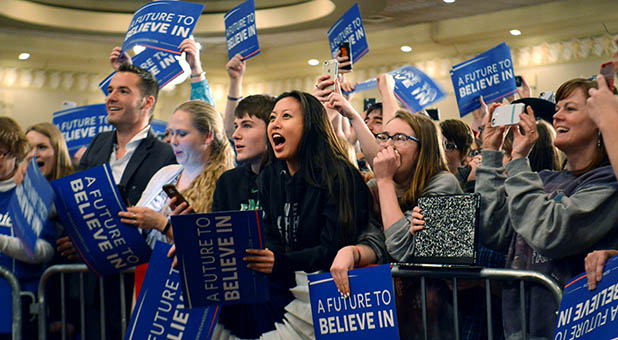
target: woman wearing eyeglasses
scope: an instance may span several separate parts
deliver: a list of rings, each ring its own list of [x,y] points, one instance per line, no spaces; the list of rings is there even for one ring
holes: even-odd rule
[[[462,193],[456,177],[448,171],[435,125],[429,118],[399,109],[391,120],[387,122],[382,133],[376,135],[380,150],[374,160],[375,180],[368,183],[378,205],[377,210],[382,218],[388,254],[397,262],[409,262],[414,255],[415,243],[415,233],[423,228],[425,223],[421,210],[416,206],[419,197],[433,195]],[[423,330],[420,320],[421,307],[419,303],[421,294],[419,281],[414,279],[399,279],[395,281],[398,304],[398,317],[401,321],[400,334],[402,338],[420,338]],[[426,293],[429,307],[427,311],[428,321],[428,334],[432,338],[452,338],[452,307],[443,296],[449,296],[450,292],[444,282],[439,280],[428,280]]]
[[[448,170],[435,125],[429,118],[402,110],[396,111],[395,115],[383,127],[383,131],[374,137],[353,107],[339,93],[331,93],[326,101],[327,108],[335,109],[350,120],[360,142],[362,151],[368,156],[375,155],[372,161],[376,177],[368,183],[374,197],[374,208],[382,220],[389,254],[395,261],[405,262],[412,256],[414,248],[414,233],[422,228],[424,224],[423,218],[419,208],[415,208],[417,199],[422,196],[461,193],[458,181]]]
[[[431,120],[421,115],[416,115],[400,109],[391,120],[384,126],[384,131],[375,137],[380,146],[380,150],[374,160],[375,182],[369,182],[369,186],[377,196],[378,210],[382,219],[386,238],[387,250],[394,260],[401,262],[406,262],[412,257],[414,250],[414,233],[424,227],[423,215],[416,205],[418,198],[422,196],[462,193],[457,180],[448,170],[439,141],[435,126]]]

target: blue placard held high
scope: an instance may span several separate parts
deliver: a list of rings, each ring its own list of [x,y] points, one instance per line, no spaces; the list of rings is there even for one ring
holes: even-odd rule
[[[444,98],[446,94],[437,83],[423,72],[412,66],[407,65],[388,73],[393,76],[395,83],[394,89],[395,95],[406,107],[412,113],[418,112]]]
[[[143,51],[132,58],[132,62],[133,64],[149,71],[155,78],[159,84],[159,88],[162,88],[184,72],[177,59],[177,55],[169,52],[148,48]],[[108,96],[108,87],[111,81],[111,79],[116,73],[115,71],[109,75],[99,84],[99,88],[103,91],[104,95]]]
[[[515,78],[511,54],[509,46],[503,43],[469,60],[456,65],[452,69],[450,73],[461,117],[466,115],[476,109],[480,108],[479,98],[481,95],[487,104],[500,100],[505,97],[512,95],[516,92]]]
[[[113,130],[113,126],[107,122],[107,113],[105,104],[95,104],[93,105],[83,106],[64,110],[53,113],[53,117],[52,122],[61,132],[66,143],[71,156],[82,147],[87,147],[91,140],[100,132]]]
[[[244,60],[248,59],[260,53],[260,49],[257,32],[255,17],[255,7],[254,0],[247,0],[225,14],[224,18],[226,33],[226,38],[228,53],[228,59],[232,59],[237,54],[241,54]]]
[[[615,339],[618,334],[618,256],[615,256],[607,261],[602,277],[595,290],[589,291],[585,272],[574,278],[565,285],[557,320],[557,324],[553,339],[558,340],[567,340],[571,339],[586,340]]]
[[[316,339],[348,339],[352,340],[369,339],[399,339],[395,298],[391,274],[390,264],[352,270],[348,272],[350,283],[350,297],[345,298],[339,293],[330,273],[323,273],[309,276],[309,288],[312,314]]]
[[[125,51],[136,45],[141,45],[146,47],[165,51],[177,54],[181,54],[178,47],[182,41],[191,35],[205,5],[200,4],[178,1],[159,0],[148,3],[138,9],[134,14],[124,39],[122,50]]]
[[[430,106],[444,98],[446,94],[436,82],[420,70],[410,65],[407,65],[387,73],[393,76],[395,82],[394,93],[398,100],[402,102],[410,112],[418,112],[427,107]],[[352,92],[359,92],[377,88],[376,77],[357,84]]]
[[[113,274],[140,264],[148,262],[152,251],[137,228],[120,223],[119,211],[127,211],[115,184],[109,164],[106,164],[70,175],[51,182],[56,194],[55,204],[60,218],[74,246],[91,271],[99,275]]]
[[[172,267],[172,259],[166,257],[171,245],[157,241],[153,251],[140,293],[131,317],[130,323],[124,338],[125,340],[150,339],[187,339],[206,340],[211,339],[219,313],[220,307],[198,308],[188,309],[182,296],[179,273],[177,269]]]
[[[338,54],[339,48],[339,43],[347,41],[350,43],[352,62],[355,63],[362,57],[369,52],[368,45],[358,3],[355,3],[342,17],[338,19],[332,27],[327,32],[330,46],[331,54],[333,58]]]
[[[250,211],[234,211],[200,214],[178,215],[171,217],[181,279],[185,301],[190,308],[202,306],[217,305],[243,304],[263,302],[268,301],[268,280],[266,275],[248,268],[246,263],[243,259],[247,254],[245,249],[263,249],[263,242],[261,226],[261,211],[254,210]]]
[[[51,205],[54,198],[54,192],[46,178],[42,174],[36,162],[36,157],[33,157],[29,164],[21,185],[16,186],[14,194],[9,203],[9,212],[12,219],[14,233],[22,242],[27,255],[34,260],[34,255],[37,238],[38,238],[44,225],[48,219]]]

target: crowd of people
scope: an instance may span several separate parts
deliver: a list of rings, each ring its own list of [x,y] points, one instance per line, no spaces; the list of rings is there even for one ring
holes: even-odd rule
[[[409,261],[414,257],[416,234],[423,231],[425,220],[417,201],[424,196],[476,193],[481,196],[479,266],[531,270],[551,276],[561,284],[585,270],[591,290],[602,278],[604,262],[618,253],[618,139],[618,94],[610,89],[601,75],[593,79],[566,79],[556,91],[555,103],[533,97],[528,87],[518,93],[526,108],[517,125],[492,127],[493,111],[503,103],[480,104],[484,123],[477,131],[461,120],[432,121],[425,113],[402,110],[394,95],[393,79],[386,74],[376,76],[381,101],[362,111],[350,104],[349,91],[355,88],[342,74],[336,80],[325,74],[317,77],[313,94],[295,90],[272,96],[266,93],[243,96],[242,83],[248,65],[238,54],[227,63],[230,85],[224,114],[217,112],[196,44],[188,38],[179,46],[191,68],[191,99],[177,106],[168,123],[165,141],[157,139],[150,126],[160,86],[149,72],[131,64],[131,58],[115,47],[109,61],[117,72],[111,80],[106,98],[107,120],[116,129],[96,135],[77,164],[73,165],[60,131],[47,121],[23,129],[10,118],[0,116],[0,223],[0,264],[15,273],[23,290],[34,292],[45,266],[81,261],[54,210],[38,238],[33,259],[29,257],[13,231],[7,203],[32,157],[48,181],[107,163],[128,209],[120,214],[123,223],[137,227],[152,248],[155,241],[174,242],[170,215],[253,209],[263,210],[265,249],[246,249],[246,266],[269,277],[270,300],[265,303],[222,307],[213,339],[314,338],[305,273],[330,271],[342,297],[350,297],[349,270],[371,264]],[[557,305],[548,291],[533,284],[527,292],[527,329],[522,330],[519,289],[507,283],[492,299],[501,315],[493,328],[496,339],[518,339],[524,331],[533,339],[551,339],[554,330]],[[435,302],[433,338],[444,338],[454,326],[443,326],[452,288],[461,290],[461,297],[472,303],[459,305],[463,339],[484,339],[486,330],[482,282],[453,287],[438,279],[428,285],[428,298]],[[401,338],[415,338],[420,322],[409,319],[419,300],[415,281],[395,281]],[[87,327],[88,339],[97,339],[103,326],[109,338],[122,338],[118,299],[106,301],[106,325]],[[126,309],[130,312],[133,289],[138,290],[144,270],[136,270],[136,277],[125,276]],[[47,327],[51,335],[61,330],[59,304],[51,300]],[[36,338],[38,330],[24,299],[23,338]],[[68,313],[66,329],[72,339],[79,333],[76,310]],[[168,197],[161,186],[173,183],[188,202]],[[87,318],[98,318],[99,307],[89,298],[86,304]],[[86,282],[87,296],[97,296],[98,282],[94,276]],[[104,296],[121,296],[117,285],[105,285]],[[1,301],[10,300],[8,287],[0,286]],[[343,66],[350,62],[344,57],[337,58]],[[55,281],[49,290],[60,289]]]

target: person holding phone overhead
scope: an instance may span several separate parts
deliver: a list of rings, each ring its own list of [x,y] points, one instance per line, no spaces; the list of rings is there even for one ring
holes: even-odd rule
[[[557,133],[553,144],[566,155],[566,165],[563,171],[532,171],[528,155],[538,139],[537,125],[531,108],[527,107],[527,114],[520,114],[520,123],[513,128],[512,160],[503,167],[501,148],[505,127],[494,127],[488,122],[483,133],[482,164],[476,170],[476,192],[481,195],[481,241],[485,246],[498,250],[508,250],[507,268],[537,271],[551,276],[563,285],[574,276],[584,271],[584,258],[588,252],[597,249],[618,249],[618,209],[618,183],[611,166],[605,146],[607,141],[593,120],[587,102],[592,88],[597,88],[597,81],[576,78],[563,83],[556,92],[556,109],[552,121]],[[557,305],[549,292],[541,287],[533,285],[526,293],[528,336],[535,339],[551,339],[554,333]],[[502,294],[504,325],[506,339],[521,337],[520,294],[518,285],[506,284]],[[499,104],[492,104],[489,109],[489,122]]]
[[[129,207],[126,212],[119,212],[122,222],[149,231],[146,239],[149,245],[153,248],[156,240],[167,242],[173,238],[168,217],[172,213],[171,206],[176,213],[193,211],[200,212],[210,212],[216,181],[222,173],[233,167],[233,153],[224,132],[222,118],[210,104],[197,100],[185,102],[176,108],[168,125],[172,137],[171,144],[178,163],[161,168],[151,179],[136,206]],[[170,199],[163,187],[170,188],[167,184],[173,184],[180,194],[173,192],[174,198]],[[188,203],[183,203],[176,205],[181,197],[185,197]]]
[[[328,271],[339,249],[345,246],[355,244],[360,234],[368,230],[371,217],[371,195],[359,172],[347,159],[345,152],[330,123],[325,109],[318,99],[308,93],[293,91],[281,94],[276,100],[267,128],[269,144],[264,167],[260,172],[260,204],[264,212],[263,224],[266,249],[248,249],[246,259],[249,268],[269,275],[269,279],[285,288],[295,287],[292,292],[307,291],[306,281],[302,284],[303,272]],[[310,316],[307,320],[308,301],[302,301],[301,294],[284,309],[295,312],[296,318],[288,319],[276,327],[277,331],[289,330],[291,334],[281,338],[314,338]],[[294,320],[296,325],[289,326]]]

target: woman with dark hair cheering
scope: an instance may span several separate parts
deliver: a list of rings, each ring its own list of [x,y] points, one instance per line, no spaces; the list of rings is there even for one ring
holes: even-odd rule
[[[267,248],[263,250],[249,250],[246,259],[251,269],[271,275],[271,281],[282,282],[290,288],[294,286],[294,271],[328,271],[338,251],[344,246],[356,244],[360,235],[368,230],[371,217],[372,202],[370,193],[359,171],[347,160],[345,152],[335,135],[324,107],[319,100],[307,93],[295,91],[280,94],[271,113],[267,131],[269,142],[267,158],[260,179],[260,201],[264,211],[264,228]],[[305,312],[310,309],[305,305],[304,319],[309,323],[299,333],[302,338],[314,336],[310,313]],[[368,258],[362,259],[361,253],[378,253],[378,250],[366,251],[373,245],[361,241],[356,261],[375,262]],[[303,276],[297,273],[297,281]]]

